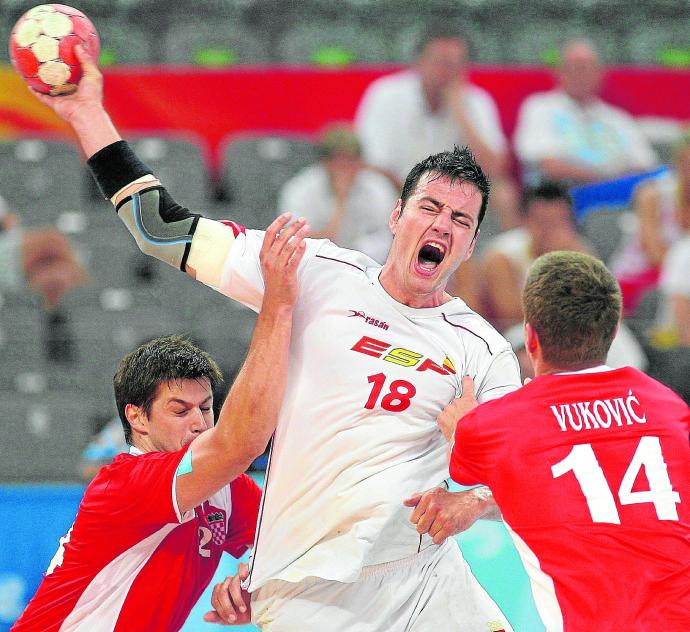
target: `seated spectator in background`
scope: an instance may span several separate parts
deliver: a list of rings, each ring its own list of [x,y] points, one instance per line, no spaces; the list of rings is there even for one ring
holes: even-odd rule
[[[0,195],[0,233],[11,229],[18,225],[18,218],[15,214],[11,212],[9,207],[4,199]]]
[[[548,252],[562,250],[589,252],[589,247],[576,232],[573,217],[570,198],[565,188],[557,184],[547,182],[526,191],[522,205],[523,225],[499,235],[487,244],[482,261],[480,277],[485,282],[486,311],[490,321],[509,338],[517,354],[524,345],[523,331],[510,328],[523,322],[521,296],[529,268],[536,258]],[[610,366],[618,367],[628,365],[644,370],[648,363],[641,346],[622,322],[607,359]],[[529,377],[526,363],[521,365],[524,377]]]
[[[644,292],[656,287],[661,265],[670,246],[684,234],[690,232],[690,129],[679,141],[674,150],[674,168],[640,184],[633,198],[633,208],[637,217],[637,228],[623,244],[612,259],[611,266],[621,285],[626,313],[634,310]],[[690,269],[685,267],[686,275]]]
[[[557,76],[559,84],[554,90],[529,96],[520,108],[515,136],[515,151],[522,164],[526,183],[533,186],[541,180],[562,181],[571,185],[591,183],[610,179],[630,173],[651,169],[657,164],[658,158],[634,119],[622,110],[606,103],[599,98],[603,75],[603,68],[597,51],[589,40],[580,39],[567,42],[561,53],[561,61]]]
[[[682,346],[690,348],[690,230],[688,230],[683,238],[674,244],[670,249],[663,263],[661,271],[659,286],[661,291],[660,322],[672,331],[675,342]],[[687,379],[690,383],[690,374]]]
[[[500,226],[506,230],[516,224],[517,195],[515,187],[508,177],[508,150],[495,103],[487,92],[469,82],[467,70],[468,43],[456,32],[445,26],[428,29],[420,43],[416,62],[412,68],[378,79],[368,87],[360,102],[356,118],[356,126],[362,145],[365,160],[388,174],[399,187],[412,166],[428,155],[450,149],[455,145],[468,145],[492,181],[491,205],[498,213]]]
[[[380,263],[385,260],[391,241],[391,235],[387,227],[387,220],[398,196],[397,192],[388,179],[379,173],[367,168],[361,157],[361,147],[356,135],[348,125],[337,124],[326,129],[322,135],[320,146],[321,157],[318,163],[309,166],[297,174],[284,185],[279,196],[278,213],[289,211],[305,217],[312,228],[312,236],[316,238],[327,238],[342,247],[363,251]]]
[[[659,283],[660,295],[657,316],[658,326],[652,330],[650,354],[655,377],[677,392],[686,402],[690,405],[690,231],[671,247],[662,265]]]
[[[28,287],[40,296],[47,311],[52,312],[57,307],[65,293],[86,283],[88,276],[77,260],[73,249],[66,237],[53,227],[24,229],[20,226],[16,216],[10,212],[0,197],[0,290],[20,292]]]
[[[574,223],[570,198],[565,188],[553,183],[545,183],[526,191],[521,208],[523,219],[521,226],[496,236],[486,244],[481,266],[482,270],[481,276],[485,282],[485,291],[489,318],[500,331],[522,321],[521,293],[529,266],[540,255],[553,250],[572,250],[586,252],[590,250],[577,234]]]

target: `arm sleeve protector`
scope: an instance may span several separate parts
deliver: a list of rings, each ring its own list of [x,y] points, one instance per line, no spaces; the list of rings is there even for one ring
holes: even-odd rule
[[[154,257],[184,271],[194,233],[200,216],[177,204],[163,187],[155,186],[138,191],[121,201],[117,207],[117,213],[135,239],[139,248],[143,253]]]
[[[176,203],[165,189],[154,178],[150,169],[141,161],[125,141],[119,141],[100,150],[88,160],[88,165],[103,195],[114,202],[119,216],[135,239],[141,251],[184,271],[189,257],[197,279],[214,287],[219,284],[223,263],[234,241],[233,231],[220,223],[205,219]],[[197,238],[192,246],[195,234]]]

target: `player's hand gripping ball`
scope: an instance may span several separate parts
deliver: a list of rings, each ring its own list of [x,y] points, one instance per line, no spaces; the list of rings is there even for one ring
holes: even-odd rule
[[[59,4],[46,4],[33,7],[19,19],[12,30],[9,43],[9,52],[14,67],[34,91],[53,96],[70,94],[74,92],[82,75],[82,70],[73,48],[80,43],[87,53],[96,61],[100,51],[100,41],[94,25],[83,13],[71,7]]]

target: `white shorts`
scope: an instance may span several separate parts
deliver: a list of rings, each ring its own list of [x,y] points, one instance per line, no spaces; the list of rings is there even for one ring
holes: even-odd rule
[[[297,584],[274,579],[252,593],[252,622],[266,632],[483,632],[512,631],[507,619],[472,574],[452,537],[439,546],[432,546],[413,556],[393,562],[366,567],[355,583],[345,583],[308,577]]]

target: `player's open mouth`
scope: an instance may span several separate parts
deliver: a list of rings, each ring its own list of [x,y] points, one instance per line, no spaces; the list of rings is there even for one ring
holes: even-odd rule
[[[415,267],[419,273],[425,276],[429,276],[433,274],[445,257],[446,251],[446,246],[438,242],[431,241],[424,244],[419,250]]]

